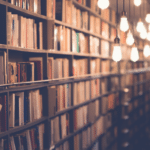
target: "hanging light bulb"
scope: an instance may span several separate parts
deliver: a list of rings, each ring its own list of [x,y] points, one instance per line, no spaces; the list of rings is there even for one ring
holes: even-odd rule
[[[146,44],[144,47],[144,49],[143,53],[145,57],[148,57],[150,54],[150,49],[149,45]]]
[[[150,13],[148,14],[147,14],[145,19],[147,23],[150,23]]]
[[[147,32],[145,27],[144,27],[141,32],[140,35],[140,36],[142,39],[146,39],[147,37]]]
[[[102,9],[104,9],[108,8],[109,4],[109,0],[98,0],[98,7]]]
[[[130,30],[129,31],[127,35],[126,42],[126,43],[131,46],[134,42],[134,39],[132,34]]]
[[[135,42],[134,44],[131,51],[131,56],[130,57],[131,61],[135,62],[139,59],[139,55],[137,47],[135,46]]]
[[[113,60],[117,62],[121,60],[122,58],[121,49],[120,44],[120,40],[117,36],[114,41],[114,47],[112,57]]]
[[[127,21],[126,13],[127,12],[123,11],[122,14],[120,25],[120,30],[124,32],[126,32],[129,28],[128,19]]]
[[[138,23],[137,24],[137,28],[136,26],[137,32],[142,32],[144,25],[142,21],[141,22],[141,18],[140,18]]]
[[[141,0],[134,0],[134,3],[136,6],[140,6],[141,4]]]

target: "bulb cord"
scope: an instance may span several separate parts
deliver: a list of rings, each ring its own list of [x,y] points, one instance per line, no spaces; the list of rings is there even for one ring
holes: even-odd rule
[[[129,1],[129,21],[130,19],[130,0]]]
[[[116,28],[116,37],[118,37],[118,19],[119,21],[118,17],[119,19],[118,6],[118,0],[116,0],[116,7],[117,11],[116,16],[117,23]]]
[[[123,11],[125,11],[125,4],[124,0],[123,1]]]
[[[141,7],[143,6],[140,6],[140,19],[141,17],[141,12],[142,14],[141,10],[142,12]]]

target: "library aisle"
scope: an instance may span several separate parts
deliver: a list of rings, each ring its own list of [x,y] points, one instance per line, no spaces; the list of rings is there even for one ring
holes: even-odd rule
[[[134,28],[134,38],[139,54],[139,60],[135,62],[130,60],[130,54],[133,47],[126,44],[127,33],[120,30],[117,24],[116,10],[111,7],[104,9],[100,9],[97,4],[98,0],[0,0],[0,93],[0,150],[150,150],[150,56],[146,57],[143,55],[144,47],[150,41],[141,39],[136,30],[136,26],[131,26]],[[114,40],[118,35],[120,43],[122,55],[122,59],[116,62],[112,57],[114,45]]]

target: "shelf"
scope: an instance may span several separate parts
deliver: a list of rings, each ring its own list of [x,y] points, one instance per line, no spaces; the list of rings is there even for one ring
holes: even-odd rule
[[[0,49],[7,49],[7,45],[3,44],[0,44]]]
[[[11,9],[22,13],[26,15],[31,16],[35,18],[44,20],[48,20],[48,17],[46,16],[35,13],[28,10],[26,10],[17,6],[14,5],[8,2],[6,2],[1,0],[0,3],[1,4],[6,6]]]
[[[59,85],[67,83],[78,82],[82,81],[91,80],[93,79],[106,77],[111,76],[118,76],[118,74],[104,73],[101,73],[97,74],[89,74],[81,76],[75,77],[76,76],[71,76],[67,78],[59,78],[46,80],[30,81],[25,82],[21,82],[6,84],[1,84],[0,87],[19,86],[19,90],[21,88],[21,84],[22,85],[36,84],[35,86],[36,87],[38,86],[37,84],[41,84],[39,86],[44,87],[46,86]],[[12,90],[14,90],[13,88]]]
[[[95,98],[89,100],[77,105],[73,106],[72,106],[61,111],[57,112],[56,113],[55,115],[49,118],[50,119],[55,118],[55,117],[63,114],[70,111],[78,108],[88,104],[95,101],[100,98],[106,96],[110,94],[119,92],[119,90],[115,90],[117,91],[106,92],[108,93],[99,96]],[[101,114],[104,115],[106,114]]]
[[[104,40],[107,41],[111,42],[111,43],[115,42],[109,39],[105,38],[102,36],[98,34],[93,33],[88,30],[83,30],[85,29],[78,28],[74,26],[63,22],[58,20],[55,20],[55,23],[61,25],[65,26],[72,29],[76,30],[85,34],[91,35]],[[78,3],[77,1],[76,3]]]
[[[56,147],[57,147],[62,144],[70,138],[74,136],[80,132],[88,127],[90,127],[88,126],[92,123],[89,123],[80,129],[70,134],[66,137],[65,138],[60,140],[60,141],[56,143],[52,146],[51,145],[50,150],[51,150],[51,146],[52,148],[52,149]]]
[[[18,47],[8,46],[8,50],[17,51],[26,52],[39,53],[47,53],[47,50],[33,49],[24,48]]]
[[[36,125],[40,124],[48,119],[47,117],[43,117],[43,118],[37,120],[26,124],[25,125],[16,127],[9,130],[5,132],[0,134],[0,138],[1,138],[8,135],[20,132],[27,129],[31,128]]]

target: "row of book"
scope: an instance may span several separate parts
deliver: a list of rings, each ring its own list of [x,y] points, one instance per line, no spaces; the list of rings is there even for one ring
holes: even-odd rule
[[[77,150],[81,149],[85,149],[89,147],[90,145],[96,138],[97,137],[103,134],[104,132],[104,118],[102,117],[100,117],[97,121],[85,130],[84,130],[80,133],[74,136],[74,149],[78,149]]]
[[[71,35],[71,29],[67,28],[63,26],[59,26],[55,25],[54,28],[54,50],[57,51],[61,51],[70,52],[71,50],[71,39],[70,41]]]
[[[35,127],[25,131],[21,133],[19,133],[13,136],[10,136],[10,140],[9,140],[10,142],[8,143],[9,147],[9,148],[8,149],[7,143],[9,141],[7,141],[3,139],[2,138],[0,142],[1,144],[1,150],[5,150],[7,147],[7,149],[12,150],[16,150],[16,149],[20,150],[22,149],[27,150],[31,150],[38,149],[43,150],[44,148],[44,139],[45,133],[44,124],[40,124],[42,125],[35,126]]]
[[[47,63],[48,69],[47,67],[48,75],[48,79],[61,78],[65,78],[69,77],[69,65],[70,67],[69,63],[69,59],[65,58],[55,58],[55,59],[52,57],[48,57],[48,61]]]
[[[98,38],[93,36],[89,36],[89,40],[90,54],[92,54],[99,55],[100,53],[100,42]]]
[[[86,81],[84,82],[77,82],[73,84],[73,104],[74,106],[84,102],[90,100],[90,89],[91,85],[90,87],[90,81]]]
[[[13,127],[17,126],[21,126],[29,122],[31,122],[37,119],[40,119],[43,115],[43,99],[39,89],[37,90],[32,90],[27,92],[23,92],[11,93],[9,96],[9,127],[13,128]]]
[[[72,31],[72,49],[71,46],[71,29],[67,28],[63,26],[57,25],[55,25],[54,28],[54,50],[56,51],[73,52],[78,53],[82,53],[86,54],[87,53],[96,54],[100,54],[105,57],[109,57],[110,56],[109,52],[110,52],[109,48],[110,50],[109,42],[105,40],[101,40],[100,42],[99,38],[89,35],[91,36],[89,36],[83,33],[73,30]],[[109,34],[109,29],[107,26],[107,31],[103,31],[102,29],[102,34],[105,38],[109,38],[108,32]],[[114,38],[116,37],[116,31],[115,28],[111,36]],[[104,25],[105,26],[101,28],[103,29],[107,24],[103,22],[102,22]],[[101,51],[100,53],[100,49],[101,47]],[[95,30],[95,25],[94,28]],[[96,32],[97,34],[97,31]],[[91,44],[88,44],[89,43]]]
[[[83,149],[87,149],[90,145],[91,147],[92,142],[98,137],[104,133],[103,124],[103,118],[102,116],[99,120],[90,127],[89,127],[73,137],[74,147],[75,150]],[[113,130],[107,132],[106,135],[102,136],[101,141],[102,144],[100,146],[99,142],[97,142],[93,145],[91,149],[94,150],[99,150],[100,147],[102,150],[106,149],[107,145],[108,145],[112,142],[115,137],[117,137],[117,127],[116,125],[113,129]],[[67,141],[66,140],[63,144],[56,148],[56,150],[69,150],[71,146],[69,146],[69,142]],[[117,149],[117,147],[116,143],[112,146],[112,150],[113,150]]]
[[[99,118],[93,125],[88,127],[85,129],[80,133],[76,134],[73,138],[74,146],[74,148],[75,150],[84,149],[91,145],[92,143],[96,137],[97,137],[103,134],[104,132],[104,118],[103,116]],[[70,146],[73,146],[73,145],[69,145],[69,142],[67,141],[65,141],[64,144],[63,144],[56,148],[58,150],[64,150],[64,147],[66,147],[66,149],[65,150],[70,149]],[[53,144],[52,142],[51,145]]]
[[[72,105],[71,98],[71,88],[72,90],[71,84],[63,84],[65,85],[61,85],[48,87],[47,91],[48,95],[49,109],[49,116],[51,116],[55,115],[55,113],[63,110],[71,106]]]
[[[73,71],[73,76],[80,76],[88,74],[88,59],[74,59],[73,62],[73,69],[72,67]]]
[[[67,84],[55,86],[48,87],[49,101],[50,102],[49,106],[51,109],[53,113],[56,112],[61,111],[73,105],[77,105],[89,100],[90,100],[90,97],[93,98],[100,96],[100,92],[102,95],[107,93],[108,91],[107,82],[108,82],[106,78],[104,79],[94,79],[90,81],[81,82],[77,82],[73,84],[73,87],[70,85],[72,84]],[[117,104],[118,106],[118,98],[119,98],[118,94],[112,94],[108,96],[108,106],[109,109],[113,109]],[[71,100],[71,97],[73,93],[73,103]],[[73,88],[73,92],[71,95],[71,93],[72,87]],[[114,87],[113,87],[114,89],[116,88]],[[106,103],[107,101],[107,100],[105,101]],[[101,89],[101,91],[99,90]],[[100,87],[101,85],[101,88]],[[55,107],[55,110],[54,109]]]
[[[90,15],[90,32],[100,35],[101,33],[101,22],[100,18],[93,15]],[[95,25],[96,25],[96,26],[95,27]]]
[[[28,81],[43,80],[43,58],[41,57],[30,57],[28,62],[8,62],[8,71],[9,69],[8,75],[9,73],[8,83],[24,82]]]
[[[7,32],[7,41],[9,46],[13,46],[17,47],[33,49],[43,49],[43,23],[41,22],[36,23],[34,19],[24,17],[17,14],[12,14],[11,12],[7,12]]]
[[[70,125],[69,121],[70,123],[69,113],[64,113],[66,114],[61,115],[59,119],[59,117],[55,117],[54,119],[51,119],[50,128],[51,126],[51,146],[52,146],[56,143],[61,139],[65,138],[70,132]]]
[[[41,0],[8,0],[9,3],[10,1],[10,3],[19,7],[30,11],[36,13],[41,14]]]
[[[25,62],[9,62],[8,65],[8,71],[9,69],[8,75],[9,73],[8,83],[24,82],[28,81],[43,80],[44,77],[43,72],[43,66],[44,68],[43,62],[43,58],[41,57],[31,57],[30,56],[29,61]],[[69,77],[69,59],[65,58],[58,58],[54,59],[53,57],[48,57],[47,62],[47,77],[48,79],[61,78],[65,78]]]
[[[80,32],[80,33],[75,31],[74,29],[72,32],[72,52],[79,53],[88,53],[89,51],[88,44],[88,40],[89,40],[88,36]]]
[[[73,5],[72,6],[72,25],[78,27],[76,28],[80,28],[83,29],[88,30],[88,12],[87,11],[83,11],[77,8]]]

